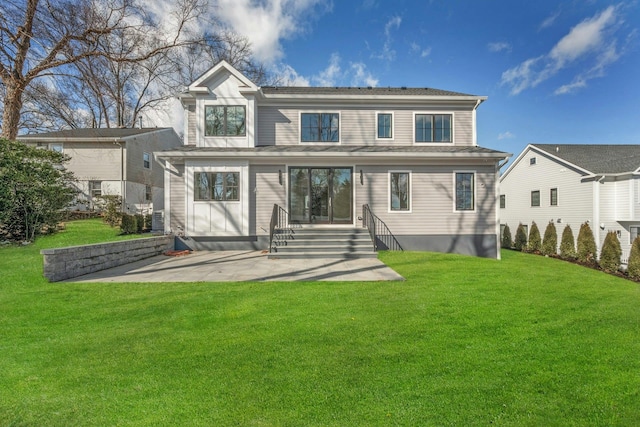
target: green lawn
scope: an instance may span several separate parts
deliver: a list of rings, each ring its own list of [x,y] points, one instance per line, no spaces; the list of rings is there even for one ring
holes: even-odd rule
[[[508,251],[500,261],[431,253],[380,253],[380,258],[408,279],[403,282],[327,282],[82,284],[48,283],[41,276],[40,248],[114,239],[116,232],[93,222],[70,223],[66,232],[39,240],[35,246],[0,248],[0,425],[25,426],[57,425],[350,426],[442,425],[585,426],[640,425],[640,285],[557,260]]]

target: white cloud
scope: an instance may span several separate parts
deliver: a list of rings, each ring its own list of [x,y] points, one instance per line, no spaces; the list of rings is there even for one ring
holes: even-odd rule
[[[329,65],[315,76],[314,75],[311,79],[315,85],[328,87],[331,86],[336,86],[338,81],[342,80],[342,71],[340,65],[341,59],[338,53],[333,53],[330,58]]]
[[[492,42],[487,45],[489,51],[492,52],[511,51],[511,48],[512,49],[510,44],[506,42]]]
[[[534,87],[556,75],[562,70],[576,63],[585,64],[590,64],[585,71],[578,71],[573,82],[558,89],[555,94],[567,93],[578,88],[586,86],[588,80],[603,76],[606,68],[619,59],[621,54],[617,54],[615,33],[619,24],[624,19],[619,15],[617,6],[611,6],[592,17],[584,20],[575,26],[546,54],[525,60],[520,64],[502,73],[502,84],[511,87],[511,94],[516,95],[525,90]]]
[[[365,64],[361,62],[356,63],[350,63],[350,70],[353,74],[351,80],[351,86],[362,86],[373,87],[377,86],[379,80],[372,75],[366,68]]]
[[[331,10],[332,5],[329,0],[266,0],[258,2],[250,0],[218,0],[215,12],[219,19],[235,32],[248,38],[251,43],[254,55],[257,60],[271,64],[282,58],[284,55],[280,41],[292,38],[305,31],[312,16],[317,16]]]
[[[420,56],[421,58],[425,58],[431,54],[432,49],[433,48],[429,47],[423,49],[420,45],[414,42],[412,44],[411,42],[411,47],[410,51],[412,54],[416,54]]]
[[[278,77],[277,85],[284,86],[310,86],[310,82],[309,79],[303,76],[299,75],[295,69],[289,65],[280,63],[271,67],[271,71]]]
[[[393,38],[392,37],[392,31],[399,28],[403,19],[399,16],[395,16],[390,19],[385,25],[384,31],[385,39],[381,53],[371,55],[373,58],[380,59],[388,61],[393,61],[396,55],[396,51],[392,47]]]
[[[554,13],[548,17],[540,24],[539,29],[540,30],[542,30],[551,27],[555,22],[559,16],[560,16],[561,12],[559,9],[558,11]]]
[[[498,136],[498,140],[509,139],[513,138],[516,136],[509,131],[505,131],[507,132],[500,133]]]
[[[321,86],[325,87],[344,86],[369,86],[373,87],[377,86],[379,80],[369,71],[366,64],[362,62],[350,62],[348,66],[342,67],[342,59],[338,53],[333,53],[330,57],[327,66],[322,70],[316,74],[309,77],[303,76],[299,74],[290,66],[286,64],[278,64],[278,66],[273,68],[274,73],[279,76],[278,85],[287,86]]]

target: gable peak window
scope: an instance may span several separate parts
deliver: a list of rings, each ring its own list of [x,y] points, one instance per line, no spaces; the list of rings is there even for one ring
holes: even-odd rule
[[[536,157],[532,157],[528,160],[530,161],[530,165],[535,165],[537,162]]]
[[[205,108],[205,136],[246,136],[246,111],[244,106],[221,106],[207,105]]]
[[[393,113],[377,113],[377,139],[393,139]]]
[[[329,113],[301,113],[301,142],[339,142],[339,113]]]
[[[415,142],[452,142],[452,114],[415,114]]]

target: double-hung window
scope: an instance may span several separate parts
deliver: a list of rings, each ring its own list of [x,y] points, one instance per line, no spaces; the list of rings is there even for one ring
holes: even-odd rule
[[[558,204],[558,189],[556,188],[551,188],[550,191],[550,205],[553,206],[557,206]]]
[[[411,206],[410,195],[410,173],[408,172],[392,171],[389,175],[389,195],[390,211],[410,211]]]
[[[151,167],[151,157],[150,153],[144,152],[143,155],[143,167],[146,169],[150,169]]]
[[[455,209],[458,211],[470,211],[474,210],[474,183],[475,179],[473,172],[455,172],[455,198],[456,196]]]
[[[377,139],[393,139],[393,113],[377,113]]]
[[[301,142],[339,142],[339,113],[301,113]]]
[[[92,199],[103,196],[102,195],[101,186],[101,181],[90,180],[88,183],[89,194]]]
[[[419,143],[424,142],[452,142],[452,114],[415,114],[415,142]]]
[[[540,205],[540,191],[538,190],[534,190],[536,191],[531,191],[531,206],[534,207],[539,207]]]
[[[239,172],[196,172],[194,175],[194,201],[239,201]]]
[[[205,107],[205,136],[246,136],[246,112],[244,106],[215,106],[209,105]]]

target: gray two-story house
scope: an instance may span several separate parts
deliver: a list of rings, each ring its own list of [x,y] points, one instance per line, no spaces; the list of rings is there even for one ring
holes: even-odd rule
[[[193,82],[180,97],[185,113],[184,146],[155,154],[165,167],[165,231],[184,236],[187,244],[194,248],[244,248],[267,249],[275,210],[283,211],[286,223],[299,229],[362,228],[364,216],[370,213],[383,223],[403,249],[460,253],[499,258],[498,185],[500,163],[508,158],[508,154],[478,146],[476,134],[476,111],[486,97],[426,88],[319,87],[258,87],[226,62],[221,62]]]

